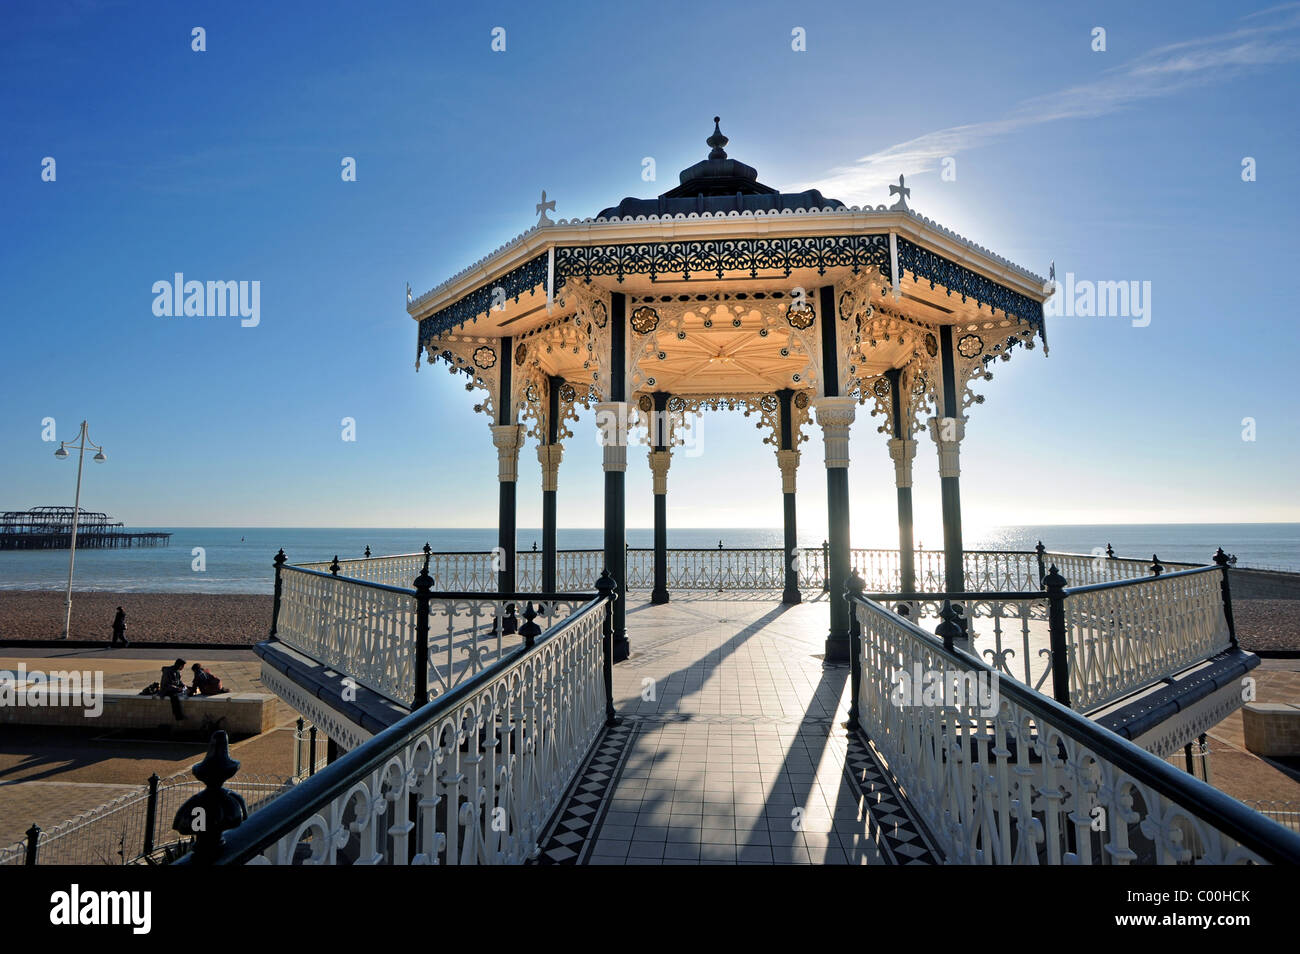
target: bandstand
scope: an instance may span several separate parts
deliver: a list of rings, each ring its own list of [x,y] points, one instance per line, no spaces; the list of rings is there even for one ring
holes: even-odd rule
[[[887,207],[850,208],[817,192],[779,193],[728,153],[716,118],[707,158],[681,172],[679,185],[654,199],[627,198],[590,219],[550,221],[544,194],[537,226],[407,305],[418,326],[417,363],[444,363],[476,392],[499,458],[499,545],[495,552],[423,552],[296,564],[277,553],[271,632],[257,647],[263,685],[329,736],[330,765],[229,831],[203,834],[180,864],[624,864],[646,853],[662,859],[828,863],[1195,864],[1300,862],[1300,838],[1213,787],[1194,768],[1207,731],[1243,706],[1257,657],[1237,644],[1226,553],[1200,565],[1048,551],[970,551],[963,549],[959,460],[968,415],[995,363],[1043,342],[1044,281],[912,212],[901,176]],[[672,550],[666,546],[670,463],[694,414],[741,408],[774,450],[783,499],[784,548],[767,550]],[[849,437],[862,405],[885,438],[897,485],[899,550],[850,547]],[[557,550],[556,505],[562,456],[584,409],[593,412],[604,468],[604,548]],[[814,425],[823,430],[829,535],[825,550],[796,545],[799,448]],[[944,539],[941,553],[913,546],[912,469],[918,442],[927,434],[938,450]],[[627,549],[624,484],[630,446],[646,446],[654,497],[654,550]],[[542,552],[516,550],[517,461],[533,443],[542,469]],[[900,689],[982,685],[990,695],[899,693]],[[636,632],[628,637],[628,597],[636,604]],[[749,593],[723,610],[722,590]],[[792,807],[807,813],[787,832]],[[224,741],[208,757],[222,768]]]
[[[668,601],[666,499],[671,459],[687,416],[711,409],[740,408],[755,416],[775,454],[783,498],[785,554],[784,602],[799,602],[796,493],[801,444],[812,424],[822,429],[825,449],[830,593],[842,593],[850,570],[849,438],[861,404],[880,419],[896,474],[902,591],[914,591],[912,473],[917,441],[925,433],[936,443],[941,477],[946,591],[964,589],[959,460],[969,409],[984,400],[971,386],[992,377],[991,365],[1044,338],[1043,303],[1051,289],[1044,280],[910,210],[904,178],[890,188],[893,204],[858,208],[812,191],[784,193],[759,181],[756,169],[728,156],[716,116],[708,157],[682,171],[678,185],[654,199],[626,198],[593,218],[550,221],[543,201],[539,224],[407,305],[418,326],[418,361],[444,362],[484,394],[476,409],[488,417],[500,464],[499,591],[516,591],[516,464],[525,444],[534,441],[542,472],[543,516],[542,590],[551,592],[556,578],[556,498],[563,449],[579,407],[593,409],[604,453],[604,562],[617,586],[614,620],[615,659],[627,658],[625,488],[629,443],[647,443],[655,513],[652,602]],[[843,662],[849,657],[849,609],[831,599],[825,659]]]

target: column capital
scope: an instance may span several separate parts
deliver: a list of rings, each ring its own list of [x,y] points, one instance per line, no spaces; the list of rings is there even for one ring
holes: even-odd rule
[[[783,493],[792,494],[796,492],[796,474],[800,459],[800,452],[792,449],[777,449],[776,455],[782,478]]]
[[[849,464],[849,433],[856,414],[857,400],[850,396],[840,396],[832,397],[824,396],[814,399],[814,407],[816,422],[823,430],[827,468],[847,468]]]
[[[558,469],[562,460],[564,447],[562,443],[556,442],[549,444],[538,444],[537,449],[537,454],[542,473],[542,492],[552,492],[558,490]]]
[[[614,401],[596,403],[595,408],[599,442],[603,449],[603,469],[607,472],[627,472],[628,414],[629,406],[627,402]]]
[[[653,495],[664,495],[667,491],[666,482],[671,460],[671,450],[651,450],[648,455],[648,461],[653,477]]]
[[[896,488],[910,488],[912,484],[912,469],[918,443],[912,439],[892,438],[888,440],[889,453],[894,462],[896,471]]]
[[[517,481],[519,451],[523,441],[523,426],[516,424],[492,426],[493,442],[498,452],[500,482],[513,482]]]
[[[941,478],[960,476],[959,459],[960,444],[964,437],[964,421],[958,417],[935,418],[929,418],[928,425],[932,438],[937,445]]]

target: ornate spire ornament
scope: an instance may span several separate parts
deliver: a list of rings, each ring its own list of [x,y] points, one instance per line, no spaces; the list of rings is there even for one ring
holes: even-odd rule
[[[724,148],[728,144],[729,140],[720,130],[720,117],[714,116],[715,128],[712,134],[705,142],[712,148],[707,158],[715,160],[728,158]]]

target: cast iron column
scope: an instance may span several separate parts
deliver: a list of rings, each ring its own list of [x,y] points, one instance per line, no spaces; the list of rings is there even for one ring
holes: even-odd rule
[[[942,326],[939,333],[942,389],[942,417],[931,418],[929,422],[930,431],[938,449],[941,486],[945,555],[945,592],[960,592],[964,590],[963,551],[959,478],[959,450],[964,431],[953,349],[953,332],[951,326]]]
[[[916,441],[912,439],[910,414],[906,413],[905,399],[901,387],[902,369],[892,369],[886,372],[890,387],[892,418],[892,436],[889,442],[889,451],[895,465],[900,558],[900,592],[916,592],[913,534],[912,468],[916,450]]]
[[[667,476],[671,460],[669,445],[670,436],[667,415],[668,393],[656,391],[653,395],[654,404],[653,417],[650,425],[652,449],[648,456],[653,479],[654,523],[654,578],[651,600],[652,604],[663,604],[669,602],[670,597],[666,586],[667,570],[666,491]]]
[[[563,445],[559,443],[560,409],[559,391],[563,383],[563,378],[551,375],[548,380],[548,394],[546,432],[546,443],[538,445],[538,457],[542,475],[543,506],[542,549],[542,593],[556,593],[557,529],[557,499],[558,469],[563,453]]]
[[[849,463],[848,443],[850,427],[855,417],[856,399],[839,395],[839,360],[835,306],[833,286],[824,286],[819,290],[822,357],[822,395],[815,404],[817,424],[823,428],[826,455],[829,556],[830,627],[825,652],[825,662],[844,663],[849,662],[849,606],[842,597],[847,586],[851,563],[847,467]]]
[[[793,442],[792,400],[795,392],[791,389],[783,389],[775,392],[779,402],[780,428],[777,457],[782,479],[783,495],[784,561],[784,586],[782,600],[783,604],[791,605],[800,603],[799,570],[796,511],[796,474],[800,455]]]
[[[625,475],[627,456],[626,334],[627,330],[626,296],[620,293],[612,293],[610,305],[610,344],[609,367],[610,393],[607,401],[596,406],[597,422],[601,437],[605,483],[604,540],[605,566],[615,581],[612,621],[613,658],[615,662],[625,660],[631,651],[626,630],[626,579]]]
[[[500,380],[500,391],[496,402],[498,418],[493,430],[493,439],[498,451],[499,465],[499,527],[498,546],[503,565],[498,572],[499,592],[510,593],[516,590],[515,556],[516,552],[516,492],[518,457],[522,431],[521,427],[514,423],[515,414],[511,399],[512,338],[508,336],[501,339]]]

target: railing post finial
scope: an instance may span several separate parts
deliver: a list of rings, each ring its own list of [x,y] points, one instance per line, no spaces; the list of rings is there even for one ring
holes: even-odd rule
[[[848,717],[848,727],[850,731],[859,728],[859,697],[861,677],[861,626],[856,601],[862,598],[866,584],[856,568],[852,568],[848,579],[844,597],[849,604],[850,642],[850,677],[851,701]]]
[[[1046,576],[1045,561],[1045,555],[1046,549],[1040,538],[1035,548],[1038,572],[1041,586]]]
[[[36,866],[38,857],[39,841],[42,830],[37,824],[34,823],[26,832],[26,851],[24,864],[30,866]]]
[[[434,582],[429,572],[429,564],[430,552],[426,543],[425,560],[421,573],[414,580],[416,607],[416,619],[415,636],[413,709],[421,708],[429,702],[428,689],[430,595]]]
[[[364,553],[365,558],[367,559],[371,558],[371,549],[368,544],[365,548]]]
[[[1238,647],[1238,643],[1232,606],[1228,569],[1232,558],[1219,546],[1212,560],[1221,570],[1221,597],[1225,620],[1229,634],[1230,644],[1234,649]]]
[[[604,603],[604,614],[602,620],[602,664],[605,693],[606,727],[612,727],[621,724],[622,720],[616,713],[613,700],[613,616],[616,582],[606,566],[594,586]]]
[[[278,627],[278,618],[280,610],[282,594],[282,569],[287,561],[287,557],[282,547],[276,555],[273,561],[275,572],[274,586],[273,617],[269,635],[272,639],[277,635]]]
[[[1116,554],[1114,550],[1112,545],[1108,542],[1106,548],[1106,554],[1109,559],[1116,559]]]
[[[953,651],[953,640],[962,636],[962,629],[957,620],[961,618],[949,599],[945,598],[939,614],[942,620],[935,630],[935,635],[941,637],[945,650]]]
[[[1158,555],[1153,554],[1153,561],[1150,567],[1153,576],[1160,576],[1165,568],[1159,563]]]
[[[518,633],[523,637],[525,648],[532,648],[535,644],[536,637],[542,633],[541,627],[535,621],[538,614],[532,602],[527,601],[523,612],[524,622],[519,628]]]
[[[334,557],[329,569],[332,575],[338,576],[341,568],[341,567],[337,553]]]
[[[1069,672],[1069,659],[1064,608],[1066,580],[1053,563],[1043,582],[1048,602],[1049,637],[1052,662],[1053,698],[1064,706],[1070,707]]]
[[[181,805],[174,818],[172,828],[180,833],[194,838],[194,858],[197,863],[207,864],[215,860],[224,842],[224,832],[239,826],[248,816],[246,804],[240,794],[224,789],[224,784],[238,772],[241,763],[229,757],[227,732],[221,730],[213,733],[205,758],[191,768],[192,773],[205,787]]]

